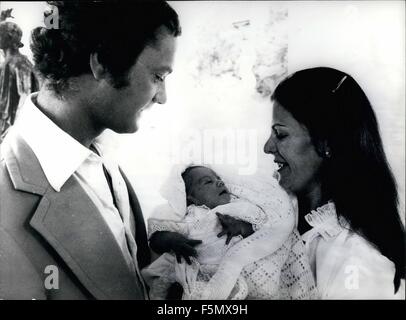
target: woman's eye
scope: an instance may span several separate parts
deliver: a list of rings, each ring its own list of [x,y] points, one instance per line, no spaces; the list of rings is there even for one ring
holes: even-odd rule
[[[275,134],[276,138],[280,140],[288,136],[286,133],[280,133],[276,132]]]
[[[283,134],[278,134],[277,137],[278,139],[282,139],[287,136]]]

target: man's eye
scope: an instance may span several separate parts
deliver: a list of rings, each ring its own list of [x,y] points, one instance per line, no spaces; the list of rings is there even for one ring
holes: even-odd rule
[[[164,76],[158,75],[160,74],[155,74],[154,77],[155,75],[155,80],[161,82],[163,82],[165,80]]]

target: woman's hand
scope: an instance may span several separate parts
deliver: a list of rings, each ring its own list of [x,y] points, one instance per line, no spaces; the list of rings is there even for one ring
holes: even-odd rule
[[[188,264],[191,264],[190,256],[197,257],[197,252],[195,246],[202,243],[202,240],[189,239],[182,235],[176,232],[164,231],[157,231],[152,234],[150,241],[150,245],[151,249],[158,253],[171,252],[172,250],[175,254],[178,263],[181,263],[181,257],[183,257]]]
[[[228,215],[224,215],[216,212],[216,216],[217,215],[224,230],[218,234],[217,237],[221,237],[226,234],[227,234],[226,244],[230,244],[229,243],[233,237],[240,235],[245,238],[254,233],[254,231],[251,224],[247,222],[240,220],[234,218]]]

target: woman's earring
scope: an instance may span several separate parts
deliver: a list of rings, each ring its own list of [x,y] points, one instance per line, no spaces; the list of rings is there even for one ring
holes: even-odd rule
[[[326,152],[325,150],[325,154],[326,158],[330,158],[331,156],[331,155],[330,151],[327,150]]]

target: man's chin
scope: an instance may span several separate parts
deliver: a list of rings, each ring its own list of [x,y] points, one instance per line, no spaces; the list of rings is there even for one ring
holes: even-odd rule
[[[112,129],[115,133],[122,134],[132,134],[138,131],[138,125],[136,122],[127,126],[123,126],[118,128]]]

